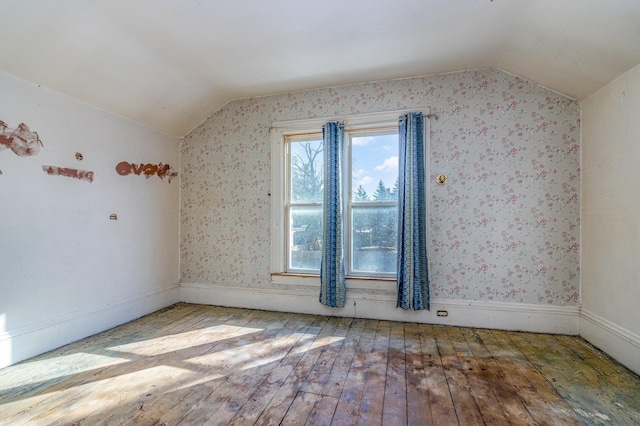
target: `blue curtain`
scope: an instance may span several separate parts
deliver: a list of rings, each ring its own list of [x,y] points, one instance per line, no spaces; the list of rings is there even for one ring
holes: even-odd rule
[[[343,209],[341,185],[342,180],[344,133],[344,125],[338,122],[328,122],[323,127],[323,137],[324,179],[323,212],[322,257],[320,274],[321,286],[319,301],[326,306],[335,307],[344,307],[346,299],[345,270],[344,266],[343,243],[344,239],[343,234],[342,217]]]
[[[407,310],[416,310],[429,309],[430,300],[427,261],[426,216],[425,163],[424,118],[422,113],[410,113],[399,117],[399,164],[398,197],[398,240],[397,281],[398,285],[397,306]]]

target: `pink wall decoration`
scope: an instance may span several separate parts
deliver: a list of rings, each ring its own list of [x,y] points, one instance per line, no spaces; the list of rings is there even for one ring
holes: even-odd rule
[[[123,161],[116,165],[116,172],[122,176],[126,176],[132,173],[138,175],[144,175],[148,180],[151,176],[156,175],[161,179],[168,178],[169,184],[172,179],[179,174],[167,164],[160,163],[156,165],[148,163],[146,164],[142,163],[136,164]]]
[[[20,156],[30,156],[38,154],[40,149],[43,145],[37,133],[31,131],[27,125],[21,122],[16,129],[9,128],[6,123],[0,120],[0,151],[7,149],[9,149],[17,155]]]
[[[69,177],[89,182],[93,182],[94,176],[94,171],[88,171],[47,165],[43,165],[42,168],[47,174],[52,175]]]

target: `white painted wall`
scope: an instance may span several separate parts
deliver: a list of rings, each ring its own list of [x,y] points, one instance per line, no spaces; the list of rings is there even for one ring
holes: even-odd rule
[[[582,165],[582,205],[581,294],[582,310],[580,326],[582,336],[640,374],[640,167],[638,163],[640,156],[640,64],[583,102]]]
[[[0,367],[120,324],[178,301],[179,261],[179,182],[160,178],[117,174],[115,168],[120,161],[169,164],[179,169],[179,140],[146,127],[102,111],[43,88],[0,73],[0,120],[13,128],[23,122],[39,135],[44,145],[36,156],[18,156],[8,149],[0,150],[0,311]],[[95,179],[90,182],[62,176],[50,176],[42,170],[43,164],[92,171]],[[82,162],[75,158],[76,151],[84,155]],[[113,212],[118,215],[118,221],[108,219]]]

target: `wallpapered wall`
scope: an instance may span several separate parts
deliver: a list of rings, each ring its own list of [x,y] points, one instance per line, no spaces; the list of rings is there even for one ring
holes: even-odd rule
[[[579,297],[580,104],[519,77],[497,70],[485,69],[398,80],[367,83],[231,101],[182,140],[181,282],[240,287],[266,288],[273,285],[270,278],[270,124],[279,121],[429,107],[439,118],[431,120],[430,161],[431,183],[439,172],[450,176],[446,186],[430,185],[429,259],[432,301],[447,299],[517,302],[535,304],[577,305]]]

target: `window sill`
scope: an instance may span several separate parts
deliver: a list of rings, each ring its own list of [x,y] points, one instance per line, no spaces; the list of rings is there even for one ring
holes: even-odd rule
[[[394,287],[396,283],[396,278],[370,277],[347,277],[346,282],[347,288],[360,289],[387,290]],[[320,280],[319,275],[284,273],[271,273],[271,284],[308,286],[313,287],[320,287]]]

